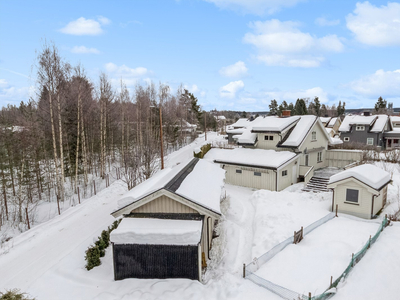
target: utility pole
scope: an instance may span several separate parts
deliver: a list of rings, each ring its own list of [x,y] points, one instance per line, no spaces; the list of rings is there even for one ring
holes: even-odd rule
[[[204,111],[204,123],[205,135],[205,139],[207,142],[207,134],[206,131],[207,133],[206,126],[206,111]]]
[[[163,148],[163,139],[162,122],[162,101],[160,101],[159,113],[160,123],[160,134],[161,150],[161,170],[164,169],[164,165]]]

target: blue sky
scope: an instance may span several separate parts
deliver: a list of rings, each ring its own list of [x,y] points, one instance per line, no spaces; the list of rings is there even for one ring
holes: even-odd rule
[[[400,3],[381,1],[359,2],[348,0],[180,0],[70,1],[34,1],[0,0],[0,105],[16,104],[34,94],[36,74],[35,59],[45,40],[54,42],[59,49],[62,57],[73,65],[82,64],[93,83],[97,84],[100,72],[105,71],[117,88],[121,77],[132,92],[136,83],[145,83],[150,80],[169,84],[173,93],[181,83],[197,96],[204,109],[219,109],[256,111],[267,110],[271,100],[294,102],[297,98],[318,96],[324,103],[330,105],[345,101],[347,108],[373,107],[379,95],[400,108]]]

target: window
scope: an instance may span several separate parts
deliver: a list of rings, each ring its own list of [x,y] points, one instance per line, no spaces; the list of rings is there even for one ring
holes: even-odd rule
[[[346,192],[346,200],[347,202],[358,203],[358,199],[359,191],[357,190],[351,189],[347,189]]]
[[[254,172],[254,176],[261,176],[261,172]]]
[[[283,170],[285,171],[282,171],[282,176],[287,176],[287,170]]]
[[[348,137],[344,137],[344,142],[349,142],[350,140],[350,138]]]
[[[316,141],[317,140],[316,133],[314,130],[312,133],[312,141]]]
[[[322,152],[318,152],[317,155],[317,162],[322,162]]]
[[[236,169],[236,173],[242,174],[242,170]]]
[[[364,131],[365,130],[365,126],[356,126],[356,131]]]
[[[266,135],[264,136],[264,140],[268,141],[266,140],[268,140],[272,141],[273,139],[273,135]]]
[[[367,145],[373,145],[374,143],[374,139],[372,138],[367,138]]]

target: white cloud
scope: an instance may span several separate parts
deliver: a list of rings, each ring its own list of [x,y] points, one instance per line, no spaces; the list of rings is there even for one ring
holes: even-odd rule
[[[346,17],[347,24],[347,28],[352,31],[358,41],[367,45],[380,46],[400,45],[400,3],[390,2],[385,6],[376,7],[368,2],[357,3],[354,12]]]
[[[134,68],[130,68],[125,65],[117,66],[116,64],[112,63],[106,63],[105,67],[107,71],[124,79],[124,77],[130,78],[131,77],[141,77],[149,74],[150,72],[147,68],[141,67]]]
[[[244,62],[240,61],[239,61],[234,64],[226,67],[221,68],[219,72],[222,76],[229,77],[241,77],[247,74],[248,69],[247,68]]]
[[[376,71],[375,73],[364,77],[358,80],[351,82],[348,86],[356,92],[366,96],[377,97],[377,96],[388,97],[392,96],[396,97],[400,97],[400,69],[392,71],[385,71],[381,69]]]
[[[1,105],[5,105],[7,103],[11,103],[18,104],[22,101],[26,102],[30,99],[29,98],[34,96],[34,92],[35,90],[33,86],[19,88],[14,86],[10,86],[4,79],[0,79],[0,103]]]
[[[224,98],[234,98],[236,97],[236,93],[244,88],[244,84],[242,80],[237,80],[239,81],[235,81],[231,82],[224,86],[220,88],[220,96]]]
[[[271,14],[277,11],[282,8],[287,7],[291,7],[300,2],[305,0],[284,0],[286,1],[278,0],[204,0],[208,2],[213,3],[218,7],[224,9],[229,9],[237,11],[241,13],[252,13],[257,15],[261,15],[266,13]]]
[[[310,98],[310,100],[312,100],[316,97],[318,97],[322,104],[323,103],[327,103],[329,100],[327,92],[326,92],[320,87],[314,87],[312,88],[303,90],[281,91],[270,91],[264,92],[264,96],[268,98],[268,104],[270,101],[270,99],[274,99],[278,101],[278,103],[279,103],[284,100],[288,102],[288,103],[293,102],[291,103],[295,104],[295,101],[299,98]]]
[[[84,46],[76,46],[71,49],[72,54],[73,53],[80,54],[98,54],[101,52],[98,49],[94,48],[88,48]]]
[[[0,88],[6,88],[8,86],[8,82],[4,79],[0,79]]]
[[[335,26],[340,24],[340,20],[338,19],[333,20],[329,20],[323,17],[320,17],[315,20],[315,24],[317,24],[319,26]]]
[[[66,34],[77,35],[99,35],[103,33],[102,25],[106,25],[110,23],[110,20],[104,17],[100,16],[97,21],[93,19],[85,19],[84,17],[78,18],[78,19],[67,24],[64,28],[60,29],[61,32]]]
[[[288,21],[282,22],[276,19],[272,19],[264,22],[259,21],[250,23],[250,27],[254,32],[244,34],[243,42],[254,45],[258,51],[257,59],[268,65],[279,66],[302,67],[318,67],[325,59],[323,54],[327,52],[343,52],[344,46],[340,40],[336,35],[329,35],[319,38],[303,32],[299,30],[300,24],[292,21]]]

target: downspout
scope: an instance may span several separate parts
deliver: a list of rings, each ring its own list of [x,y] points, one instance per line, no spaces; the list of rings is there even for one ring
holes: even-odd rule
[[[331,189],[333,194],[332,195],[332,212],[334,212],[334,197],[335,193],[334,188],[330,188],[330,191]]]
[[[209,231],[209,219],[212,217],[207,217],[207,249],[208,251],[207,256],[210,261],[210,251],[211,247],[210,246]]]
[[[374,202],[374,197],[376,197],[380,195],[380,194],[376,195],[372,195],[372,200],[371,215],[371,220],[373,218],[373,214]]]
[[[278,191],[278,170],[273,170],[276,174],[276,191]]]

